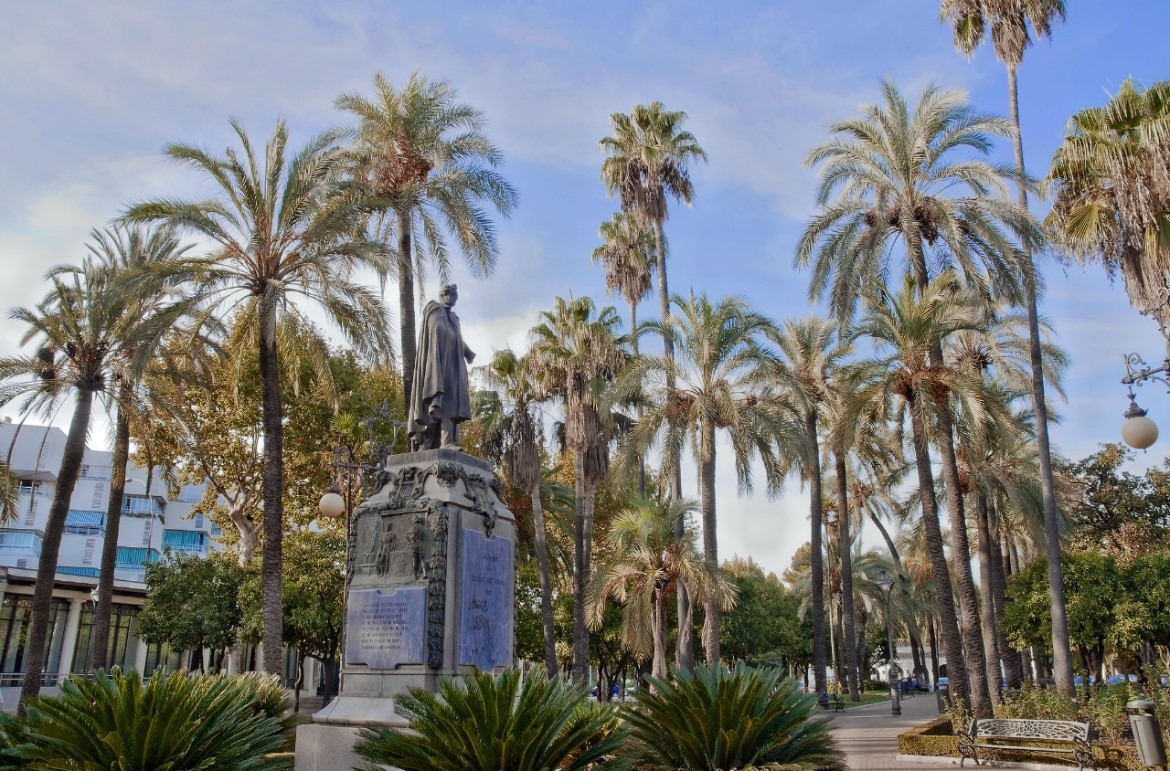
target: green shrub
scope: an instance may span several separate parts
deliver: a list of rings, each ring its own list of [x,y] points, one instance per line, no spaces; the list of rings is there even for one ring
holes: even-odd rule
[[[269,756],[284,747],[283,729],[279,716],[288,706],[275,678],[212,676],[157,672],[144,684],[135,672],[122,673],[117,667],[109,673],[99,672],[95,679],[70,679],[62,683],[60,696],[34,698],[28,704],[27,716],[0,723],[3,740],[9,743],[4,756],[20,761],[14,766],[36,770],[83,769],[117,769],[121,771],[272,771],[289,768],[288,760]]]
[[[693,674],[677,670],[672,681],[647,678],[654,689],[636,692],[634,704],[625,713],[632,730],[637,768],[648,771],[684,769],[706,771],[758,768],[826,769],[843,768],[843,756],[835,749],[826,720],[818,716],[817,697],[803,694],[796,681],[773,669],[754,669],[741,664],[734,669],[698,667]]]
[[[519,670],[508,670],[498,676],[477,672],[458,680],[441,680],[437,696],[419,688],[397,698],[396,711],[408,720],[412,734],[383,729],[362,729],[356,751],[367,761],[411,771],[528,771],[585,769],[613,754],[626,741],[626,733],[614,708],[587,702],[585,688],[559,679],[549,680],[537,671],[529,675],[521,686]],[[608,759],[604,768],[622,769],[625,761]]]

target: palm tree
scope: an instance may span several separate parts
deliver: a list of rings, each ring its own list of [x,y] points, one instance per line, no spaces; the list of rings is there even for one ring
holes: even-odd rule
[[[592,252],[593,262],[602,264],[605,274],[607,293],[618,294],[630,307],[630,331],[637,330],[637,306],[651,291],[651,278],[656,262],[653,230],[640,223],[635,215],[629,212],[620,212],[613,215],[612,219],[599,227],[599,235],[604,243]],[[631,349],[634,354],[638,354],[637,341],[634,337],[631,341]]]
[[[514,210],[519,195],[497,171],[503,155],[484,133],[485,119],[479,110],[457,101],[457,92],[445,81],[432,81],[415,71],[400,90],[380,73],[375,75],[373,100],[356,93],[342,94],[334,106],[357,117],[356,142],[351,152],[351,172],[375,196],[377,207],[385,216],[375,218],[374,234],[388,242],[397,236],[397,276],[400,305],[400,336],[405,404],[410,404],[416,347],[415,280],[424,278],[424,255],[445,284],[450,276],[449,249],[445,233],[454,235],[473,275],[486,277],[493,272],[498,252],[494,227],[482,204],[488,204],[506,218]]]
[[[1162,295],[1170,269],[1170,180],[1166,176],[1167,160],[1170,156],[1170,80],[1157,82],[1145,89],[1128,79],[1105,106],[1084,109],[1071,117],[1065,138],[1053,158],[1049,178],[1053,184],[1053,208],[1046,223],[1058,246],[1083,262],[1100,262],[1110,274],[1119,270],[1132,303],[1142,312],[1154,315],[1163,331],[1170,331],[1170,313]]]
[[[852,407],[853,414],[889,409],[897,401],[900,416],[910,422],[922,517],[936,588],[938,608],[952,689],[964,704],[982,711],[990,695],[969,692],[968,666],[983,675],[982,644],[964,607],[964,636],[960,634],[954,610],[950,576],[940,528],[932,467],[928,449],[932,434],[940,433],[938,406],[956,398],[972,416],[979,416],[982,410],[980,380],[963,371],[934,364],[936,347],[949,336],[965,330],[981,328],[986,322],[983,302],[974,294],[961,288],[953,272],[947,272],[921,289],[909,275],[897,296],[882,288],[867,304],[867,312],[852,335],[854,339],[867,338],[882,354],[859,365],[857,376],[860,380]],[[952,529],[956,568],[968,562],[966,544],[960,545],[952,511]],[[967,606],[974,598],[963,598],[960,588],[961,605]]]
[[[1028,208],[1028,187],[1023,181],[1026,177],[1019,112],[1018,87],[1018,70],[1034,32],[1037,38],[1051,38],[1053,25],[1065,18],[1065,0],[941,0],[940,8],[943,19],[951,21],[956,48],[969,58],[984,41],[989,27],[996,56],[1005,64],[1008,76],[1009,104],[1016,168],[1019,177],[1018,202],[1022,210]],[[1074,693],[1060,554],[1059,536],[1048,426],[1049,421],[1044,388],[1044,370],[1034,264],[1024,280],[1029,328],[1032,395],[1037,418],[1036,428],[1048,546],[1049,584],[1052,588],[1051,607],[1056,685],[1063,692]],[[1023,244],[1023,257],[1031,264],[1031,247]]]
[[[71,498],[80,472],[95,397],[109,398],[116,372],[129,364],[138,368],[177,315],[141,304],[141,298],[155,296],[143,282],[125,281],[125,275],[93,259],[85,259],[79,268],[59,268],[49,272],[51,288],[35,308],[14,308],[9,315],[28,327],[20,343],[37,345],[35,356],[0,357],[0,404],[7,404],[22,393],[26,397],[19,406],[22,412],[38,409],[49,415],[68,393],[75,394],[75,403],[42,544],[31,608],[20,709],[40,692],[51,603],[59,551]]]
[[[718,568],[713,572],[695,547],[693,530],[687,527],[682,542],[674,538],[675,523],[681,517],[685,522],[697,509],[696,503],[684,499],[672,500],[663,505],[641,498],[622,510],[612,524],[607,538],[609,558],[599,566],[590,587],[589,620],[594,626],[602,623],[606,601],[611,598],[623,606],[622,642],[639,658],[652,657],[652,676],[666,677],[667,601],[680,583],[685,581],[699,599],[711,598],[725,610],[733,609],[736,597],[735,584]]]
[[[565,405],[565,444],[574,453],[575,473],[574,590],[573,651],[572,676],[583,681],[588,673],[589,639],[586,623],[586,589],[591,571],[593,512],[596,486],[608,472],[608,451],[605,426],[608,411],[602,404],[599,392],[607,381],[612,381],[626,361],[625,338],[616,332],[621,323],[615,309],[608,305],[594,316],[595,306],[589,297],[566,300],[557,296],[553,310],[540,312],[540,321],[531,331],[532,346],[529,355],[544,393],[560,395]]]
[[[281,372],[278,354],[280,331],[293,321],[310,327],[293,298],[316,304],[358,350],[382,361],[392,352],[384,308],[376,293],[352,279],[354,271],[367,266],[384,275],[392,259],[384,246],[360,236],[365,202],[339,179],[346,159],[329,131],[316,137],[289,159],[286,154],[288,134],[284,121],[279,121],[261,159],[241,123],[230,121],[243,153],[229,147],[220,158],[191,145],[173,144],[164,149],[169,157],[202,173],[219,188],[220,198],[195,201],[159,199],[134,205],[125,212],[126,220],[140,222],[162,221],[206,238],[213,244],[207,257],[180,261],[169,276],[189,280],[194,291],[184,304],[209,314],[235,296],[244,296],[243,316],[255,331],[261,382],[264,468],[262,583],[263,587],[263,669],[271,673],[282,672],[282,562],[283,506]]]
[[[190,360],[181,354],[157,358],[158,346],[137,350],[122,346],[117,358],[111,361],[111,378],[117,387],[110,395],[115,415],[110,488],[99,574],[98,599],[93,621],[92,666],[95,671],[106,667],[110,618],[114,591],[114,580],[126,471],[129,455],[132,415],[138,406],[137,389],[142,375],[150,368],[172,367],[172,362],[181,365]],[[181,247],[173,231],[168,228],[146,229],[135,227],[116,226],[104,232],[93,230],[87,262],[112,273],[121,280],[134,282],[135,289],[129,293],[134,305],[126,310],[142,318],[159,313],[169,302],[169,290],[150,273],[153,269],[169,260],[180,259],[188,247]],[[84,268],[65,268],[62,274],[77,272],[84,278]],[[176,330],[172,330],[161,342],[176,339]]]
[[[825,319],[810,316],[804,319],[787,321],[774,340],[782,355],[783,363],[774,366],[774,373],[783,393],[791,399],[793,411],[802,425],[804,450],[797,458],[803,479],[809,484],[811,565],[811,609],[812,613],[814,686],[817,693],[827,692],[827,648],[825,622],[823,527],[824,523],[821,454],[819,442],[819,422],[828,390],[827,378],[841,365],[849,347],[838,343],[835,325]]]
[[[810,294],[815,298],[830,289],[830,306],[842,323],[850,319],[862,286],[883,283],[892,241],[904,241],[907,271],[922,292],[929,281],[928,258],[954,263],[966,283],[989,303],[993,294],[1016,303],[1021,300],[1021,284],[1032,280],[1032,266],[1021,250],[1041,243],[1041,230],[1025,209],[1007,199],[1007,180],[1020,178],[1013,170],[974,158],[956,157],[963,149],[987,156],[993,136],[1012,132],[1007,121],[973,112],[960,92],[926,88],[913,111],[892,83],[883,82],[884,104],[864,108],[864,117],[835,123],[830,130],[842,136],[811,151],[807,162],[822,165],[818,201],[824,208],[807,227],[798,247],[797,264],[815,262]],[[951,411],[942,401],[936,407],[939,426],[938,445],[950,517],[958,551],[966,550],[966,524],[955,456]],[[982,672],[976,587],[968,564],[959,560],[955,566],[969,659]],[[983,677],[975,681],[974,703],[981,711],[990,695]],[[934,363],[942,365],[941,348],[931,353]]]
[[[703,520],[703,550],[708,572],[718,571],[716,496],[715,481],[717,432],[724,429],[731,440],[740,492],[751,492],[751,462],[758,456],[764,465],[769,495],[778,493],[784,474],[777,452],[777,443],[791,442],[789,428],[760,397],[771,355],[761,344],[763,336],[777,334],[769,319],[751,310],[742,298],[729,297],[713,303],[705,295],[673,298],[676,311],[663,322],[645,323],[643,331],[659,333],[671,340],[676,352],[675,358],[644,356],[631,363],[622,377],[622,390],[647,392],[653,405],[634,428],[632,445],[640,455],[660,434],[666,435],[667,458],[676,457],[685,440],[689,440],[699,466],[701,505]],[[705,606],[703,639],[708,667],[720,661],[719,631],[720,603],[717,597],[709,594]]]
[[[556,656],[553,620],[552,593],[546,528],[541,495],[542,476],[540,431],[533,413],[537,387],[530,363],[526,356],[517,356],[510,348],[496,351],[490,363],[481,370],[489,387],[498,388],[502,392],[501,405],[506,401],[512,405],[509,411],[501,410],[498,416],[498,429],[503,439],[502,457],[505,473],[511,483],[528,492],[532,506],[535,549],[539,574],[546,668],[550,678],[555,676],[559,669]]]

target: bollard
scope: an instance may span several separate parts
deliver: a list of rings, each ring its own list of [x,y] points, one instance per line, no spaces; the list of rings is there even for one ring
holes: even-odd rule
[[[1167,756],[1160,726],[1154,714],[1155,704],[1151,701],[1138,699],[1128,702],[1126,706],[1130,712],[1129,719],[1141,762],[1148,767],[1165,767],[1167,763]]]

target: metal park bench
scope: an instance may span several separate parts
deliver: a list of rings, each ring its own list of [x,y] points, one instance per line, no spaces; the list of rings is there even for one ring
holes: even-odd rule
[[[1067,756],[1076,763],[1081,771],[1086,767],[1095,768],[1090,735],[1090,724],[1067,721],[1018,719],[973,719],[968,730],[959,732],[958,748],[962,758],[960,766],[969,758],[981,765],[979,754],[983,753],[984,759],[996,751],[1009,750]]]
[[[844,711],[845,702],[844,698],[838,694],[833,694],[823,693],[818,696],[818,701],[821,707],[826,710],[840,711]]]

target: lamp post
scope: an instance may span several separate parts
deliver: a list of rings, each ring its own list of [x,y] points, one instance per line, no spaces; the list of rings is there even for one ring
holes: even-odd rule
[[[1163,279],[1163,283],[1155,292],[1157,301],[1142,311],[1142,315],[1153,315],[1166,344],[1166,355],[1160,366],[1150,367],[1137,352],[1123,354],[1126,373],[1120,382],[1128,388],[1129,406],[1123,414],[1125,420],[1121,431],[1123,442],[1136,449],[1145,450],[1156,442],[1159,432],[1156,423],[1147,416],[1147,411],[1136,404],[1133,385],[1141,386],[1146,380],[1156,380],[1170,389],[1170,338],[1163,315],[1170,306],[1170,272]]]
[[[892,602],[892,592],[895,582],[883,568],[875,583],[886,593],[886,623],[887,627],[889,668],[889,679],[892,697],[891,706],[891,714],[896,717],[901,715],[899,684],[900,670],[895,661],[893,641]]]
[[[99,587],[96,586],[91,590],[90,597],[92,604],[92,610],[90,622],[88,651],[88,655],[84,658],[88,665],[92,663],[93,659],[93,650],[95,635],[94,636],[96,617],[96,611],[100,601],[100,594]]]

